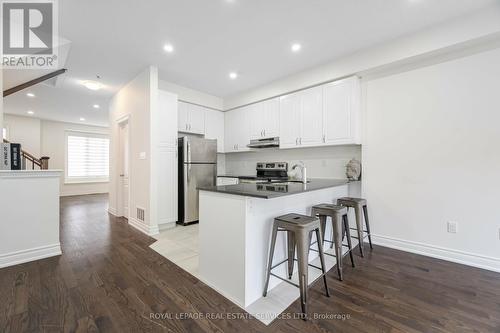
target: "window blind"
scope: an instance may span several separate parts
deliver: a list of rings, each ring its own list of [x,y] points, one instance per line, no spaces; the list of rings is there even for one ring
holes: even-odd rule
[[[71,180],[107,180],[109,177],[109,139],[103,135],[80,133],[69,133],[67,136],[67,178]]]

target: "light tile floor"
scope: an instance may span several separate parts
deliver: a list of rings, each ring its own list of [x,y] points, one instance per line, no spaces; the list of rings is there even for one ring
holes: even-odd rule
[[[162,231],[159,235],[155,236],[157,242],[149,246],[154,250],[175,264],[199,279],[199,257],[198,238],[199,224],[187,226],[180,226]],[[267,297],[262,297],[255,302],[243,309],[265,324],[268,325],[276,318],[296,300],[300,297],[299,289],[284,282],[283,282],[268,292]],[[309,284],[312,284],[320,275],[319,270],[309,267]],[[325,262],[328,271],[336,265],[335,258],[329,256],[325,256]],[[292,282],[299,284],[296,272],[292,277]],[[320,266],[319,257],[310,263]],[[325,251],[330,254],[333,250],[329,246],[325,246]],[[343,260],[349,260],[347,257]]]

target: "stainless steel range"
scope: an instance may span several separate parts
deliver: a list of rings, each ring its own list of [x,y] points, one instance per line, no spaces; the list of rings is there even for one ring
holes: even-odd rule
[[[288,180],[288,162],[258,162],[256,166],[256,177],[244,177],[239,179],[240,183],[261,183],[280,182]]]

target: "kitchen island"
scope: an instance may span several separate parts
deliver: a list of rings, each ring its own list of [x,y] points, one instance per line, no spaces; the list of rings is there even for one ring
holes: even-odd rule
[[[294,182],[245,184],[199,188],[199,254],[199,278],[223,295],[243,308],[245,308],[262,297],[265,279],[265,274],[273,222],[275,217],[288,213],[311,214],[311,206],[322,203],[332,203],[335,199],[348,195],[350,186],[347,180],[325,179],[312,179],[306,184]],[[278,233],[274,258],[274,264],[286,259],[286,234]],[[272,271],[281,276],[286,276],[286,265],[281,265]],[[272,276],[269,285],[269,291],[283,281]],[[326,236],[331,234],[331,225],[327,222]],[[310,261],[317,257],[317,253],[311,250]]]

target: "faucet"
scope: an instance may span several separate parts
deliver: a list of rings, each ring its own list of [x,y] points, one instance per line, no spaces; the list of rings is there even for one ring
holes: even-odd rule
[[[303,184],[307,184],[307,180],[306,169],[305,165],[303,161],[298,162],[300,163],[294,165],[292,168],[292,170],[296,170],[294,169],[299,168],[301,169],[301,174],[302,178],[301,180]]]

